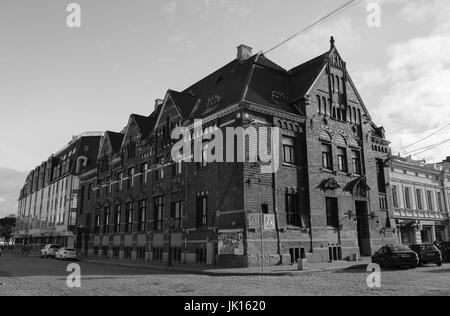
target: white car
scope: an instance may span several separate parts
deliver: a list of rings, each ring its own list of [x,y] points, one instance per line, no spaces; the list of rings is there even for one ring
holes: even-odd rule
[[[56,252],[61,248],[60,245],[52,244],[47,244],[41,251],[40,255],[42,259],[43,258],[55,257]]]
[[[64,248],[60,248],[55,254],[55,259],[63,260],[72,259],[70,260],[75,260],[79,257],[74,249]]]

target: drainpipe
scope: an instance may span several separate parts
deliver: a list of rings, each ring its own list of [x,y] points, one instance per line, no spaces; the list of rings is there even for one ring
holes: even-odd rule
[[[272,187],[273,199],[273,205],[275,221],[276,230],[277,238],[277,250],[280,261],[282,264],[281,244],[278,215],[277,198],[277,193],[276,170],[272,170],[272,181],[273,189]],[[274,150],[276,150],[280,151],[280,148],[275,148],[275,141],[273,133],[272,134],[272,159],[275,159]],[[277,158],[280,159],[280,157]]]
[[[279,227],[278,215],[277,200],[276,178],[276,176],[275,171],[272,175],[273,189],[273,203],[275,219],[276,232],[277,236],[277,251],[280,259],[280,263],[282,263],[281,247],[281,243]]]

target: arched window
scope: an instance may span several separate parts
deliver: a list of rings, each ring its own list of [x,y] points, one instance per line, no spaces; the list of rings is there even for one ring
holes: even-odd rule
[[[319,95],[317,95],[317,101],[319,112],[319,114],[322,114],[322,108],[321,99]]]
[[[322,131],[319,136],[320,141],[330,143],[332,142],[332,137],[330,133],[326,131]]]
[[[343,78],[341,80],[342,84],[342,88],[340,89],[342,89],[342,93],[345,93],[345,82]]]
[[[353,123],[357,123],[356,108],[353,108]]]
[[[342,113],[342,120],[346,122],[348,121],[347,112],[347,108],[344,108],[346,107],[342,105],[341,109]]]
[[[333,110],[332,114],[333,112],[332,117],[335,118],[336,118],[337,114],[336,116],[336,107],[333,106],[333,108],[332,112]]]
[[[347,146],[347,142],[345,138],[343,137],[345,136],[340,135],[335,138],[335,142],[338,147],[342,147],[346,148]]]
[[[322,97],[322,105],[324,109],[324,114],[328,115],[329,114],[327,109],[327,105],[326,98],[324,97]]]
[[[338,94],[340,91],[340,80],[338,76],[336,76],[337,88],[336,87]]]

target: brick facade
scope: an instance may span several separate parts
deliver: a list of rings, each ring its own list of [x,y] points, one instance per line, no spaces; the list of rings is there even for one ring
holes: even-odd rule
[[[374,124],[350,77],[333,41],[330,51],[288,72],[259,53],[251,58],[241,52],[235,60],[181,92],[169,90],[164,101],[157,101],[154,112],[149,116],[131,115],[126,129],[120,133],[107,132],[103,138],[96,171],[88,170],[80,177],[84,194],[79,217],[77,247],[88,255],[130,260],[167,261],[216,265],[251,266],[265,264],[292,264],[302,255],[313,262],[356,258],[361,255],[369,255],[386,243],[396,243],[395,225],[389,185],[388,168],[389,143],[384,139],[384,130]],[[279,151],[279,168],[273,173],[261,173],[264,161],[215,162],[204,165],[194,162],[184,162],[181,172],[177,172],[170,153],[175,142],[170,136],[175,127],[184,126],[196,138],[194,119],[203,119],[202,130],[215,134],[219,129],[225,136],[230,128],[271,128],[268,139],[248,140],[238,138],[247,152],[260,149],[263,143],[273,153]],[[272,216],[274,220],[275,229],[263,231],[250,220]],[[324,156],[324,147],[330,152]]]

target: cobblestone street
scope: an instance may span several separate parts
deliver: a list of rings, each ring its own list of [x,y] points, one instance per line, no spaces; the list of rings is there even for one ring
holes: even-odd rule
[[[196,275],[168,273],[143,269],[101,265],[90,263],[80,262],[82,276],[81,281],[81,288],[73,289],[66,286],[66,279],[69,274],[65,269],[70,262],[61,262],[49,259],[41,259],[34,257],[11,257],[7,256],[0,259],[0,296],[9,295],[87,295],[91,296],[100,295],[151,295],[236,296],[247,295],[251,296],[272,295],[335,295],[450,295],[450,264],[445,265],[439,268],[435,266],[420,267],[414,270],[390,270],[382,272],[382,288],[370,290],[365,283],[368,275],[365,265],[341,271],[305,273],[294,277],[264,277],[260,276],[250,277],[216,277]]]

